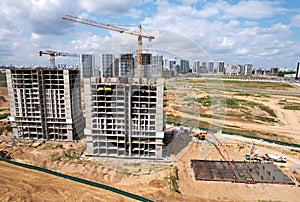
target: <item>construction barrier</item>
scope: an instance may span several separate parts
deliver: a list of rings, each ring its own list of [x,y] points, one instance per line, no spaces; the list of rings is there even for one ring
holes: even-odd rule
[[[270,143],[273,143],[285,146],[288,146],[300,148],[300,144],[299,144],[288,142],[276,140],[271,139],[267,138],[259,137],[243,134],[236,133],[230,132],[226,132],[222,131],[223,134],[232,135],[241,136],[247,138],[255,139],[259,140],[263,140]],[[197,127],[201,130],[210,131],[216,133],[217,131],[218,130],[214,130],[207,128],[205,128]],[[171,124],[177,126],[183,125],[183,124],[175,122],[171,122],[167,121],[168,124]]]
[[[145,198],[141,196],[124,191],[110,186],[95,182],[86,180],[80,178],[67,175],[54,171],[44,168],[18,162],[10,160],[0,157],[0,161],[2,161],[18,166],[42,172],[53,175],[70,180],[84,184],[99,188],[107,190],[124,196],[140,201],[148,202],[152,202],[152,200]]]

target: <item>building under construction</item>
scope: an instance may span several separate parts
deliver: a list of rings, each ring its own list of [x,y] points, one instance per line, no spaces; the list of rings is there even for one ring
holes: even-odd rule
[[[85,79],[84,90],[85,95],[86,127],[85,132],[87,144],[87,154],[94,156],[134,157],[135,158],[162,158],[162,141],[164,136],[165,118],[163,107],[163,79],[157,79],[156,82],[138,84],[119,81],[117,78],[92,78],[90,79]]]
[[[139,80],[134,73],[134,62],[132,54],[123,54],[120,58],[120,77],[108,77],[104,78],[96,77],[84,80],[85,105],[86,119],[86,127],[85,132],[87,144],[87,154],[94,156],[107,156],[122,157],[145,158],[162,158],[162,151],[165,123],[165,114],[163,108],[163,93],[164,87],[162,78],[154,78],[150,79],[143,74],[142,84],[138,82]],[[152,58],[149,53],[150,57],[143,57],[142,70],[152,65]]]
[[[16,137],[23,139],[47,140],[68,141],[79,139],[83,134],[84,122],[81,105],[80,92],[80,74],[79,70],[75,69],[49,68],[16,68],[6,70],[7,81],[11,115],[10,120],[12,123],[13,132]]]

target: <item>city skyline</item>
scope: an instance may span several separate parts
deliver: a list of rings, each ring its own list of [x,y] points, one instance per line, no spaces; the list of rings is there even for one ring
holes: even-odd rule
[[[300,58],[300,40],[298,36],[300,32],[300,3],[293,1],[195,1],[191,0],[183,1],[135,1],[131,0],[121,1],[67,1],[41,1],[19,2],[4,1],[1,14],[2,19],[0,35],[0,64],[7,65],[49,65],[49,56],[38,57],[38,51],[47,49],[75,53],[93,53],[98,50],[101,45],[111,41],[115,36],[119,37],[119,33],[68,22],[61,19],[62,15],[69,14],[110,24],[142,24],[145,32],[149,29],[165,30],[186,39],[200,47],[196,51],[192,49],[188,45],[182,44],[175,38],[167,40],[167,34],[158,36],[158,41],[153,40],[153,48],[159,44],[159,49],[173,51],[168,49],[168,46],[180,47],[181,51],[190,51],[196,54],[199,49],[203,49],[210,59],[216,61],[222,60],[229,64],[251,64],[255,67],[269,68],[274,67],[295,67]],[[75,58],[61,57],[57,59],[57,63],[70,63],[77,59]],[[136,41],[135,37],[127,35],[128,40]],[[201,61],[200,53],[198,58],[193,58]],[[137,29],[132,26],[128,29]],[[168,43],[164,44],[164,38]],[[143,44],[147,45],[146,39]],[[128,48],[137,48],[133,46]]]

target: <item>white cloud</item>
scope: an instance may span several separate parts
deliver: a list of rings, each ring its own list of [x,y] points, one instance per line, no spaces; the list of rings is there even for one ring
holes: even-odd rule
[[[232,46],[236,43],[234,41],[226,37],[223,37],[222,42],[220,45],[225,48],[229,48],[234,47]]]
[[[119,14],[117,15],[124,14],[128,14],[129,12],[129,15],[134,17],[135,18],[141,14],[140,12],[133,8],[141,3],[140,2],[135,0],[79,0],[80,6],[85,10],[90,13],[94,13],[102,15],[115,14]]]
[[[266,65],[265,56],[284,55],[288,56],[289,52],[287,48],[290,41],[288,38],[291,33],[290,26],[276,21],[269,26],[264,27],[260,25],[261,21],[257,21],[257,19],[269,18],[273,16],[277,13],[283,13],[287,10],[283,8],[278,2],[268,1],[241,1],[234,5],[224,1],[220,1],[208,3],[200,11],[194,7],[183,5],[177,5],[164,1],[158,1],[157,6],[158,12],[152,17],[147,18],[142,22],[148,27],[152,27],[165,29],[179,33],[192,39],[209,52],[213,59],[218,60],[224,60],[230,63],[242,62],[244,58],[261,65]],[[211,18],[204,18],[205,11],[209,11],[207,15]],[[286,58],[282,63],[287,63],[290,59]],[[243,22],[240,18],[250,19]],[[300,51],[299,46],[295,51]],[[173,46],[176,46],[176,42],[174,42]]]
[[[237,55],[245,55],[249,54],[250,50],[246,48],[240,48],[242,49],[238,49],[236,52]]]
[[[291,26],[300,27],[300,14],[296,14],[298,15],[294,15],[292,18],[291,22]]]
[[[97,20],[97,15],[108,15],[109,18],[120,17],[130,17],[132,22],[149,12],[155,10],[155,14],[150,12],[142,22],[136,21],[136,24],[143,24],[143,28],[156,28],[169,31],[175,35],[169,37],[160,33],[154,33],[156,37],[152,44],[168,51],[175,51],[177,55],[184,55],[188,57],[194,57],[188,52],[199,52],[199,56],[202,48],[207,50],[213,60],[223,60],[229,63],[235,64],[244,60],[253,61],[258,64],[267,64],[266,59],[272,62],[271,58],[275,56],[283,63],[292,63],[300,53],[299,41],[290,39],[295,29],[290,28],[300,26],[300,14],[291,17],[291,23],[287,25],[279,19],[275,18],[276,14],[287,14],[282,1],[243,1],[229,1],[217,0],[213,2],[205,0],[201,1],[187,0],[179,4],[172,3],[172,1],[160,0],[154,2],[150,0],[141,0],[137,1],[131,0],[63,0],[59,1],[53,0],[31,0],[27,1],[3,0],[0,9],[0,63],[16,63],[24,61],[30,64],[37,62],[48,62],[48,58],[38,56],[36,51],[47,49],[73,53],[92,52],[99,49],[104,42],[120,34],[115,32],[109,32],[107,37],[100,37],[88,31],[88,26],[84,32],[74,24],[60,19],[62,15],[67,14]],[[130,49],[136,48],[136,37],[127,36],[133,43]],[[175,36],[178,34],[195,43],[188,43]],[[147,5],[152,4],[157,8],[147,7],[144,12],[141,8],[143,4]]]
[[[280,7],[279,3],[275,1],[263,1],[252,0],[248,1],[240,1],[236,4],[231,6],[227,6],[224,10],[224,18],[238,18],[240,17],[250,19],[259,19],[271,17],[275,15],[276,14],[281,13],[286,11],[287,10],[281,7]]]

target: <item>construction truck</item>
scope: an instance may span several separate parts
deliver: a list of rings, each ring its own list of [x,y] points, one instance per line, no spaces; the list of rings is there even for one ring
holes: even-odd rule
[[[195,138],[197,139],[195,140],[202,140],[202,141],[206,139],[207,131],[201,131],[197,133],[192,133],[191,136]]]
[[[276,162],[286,163],[286,157],[283,155],[278,155],[270,154],[266,154],[266,156],[268,159],[269,160]]]

